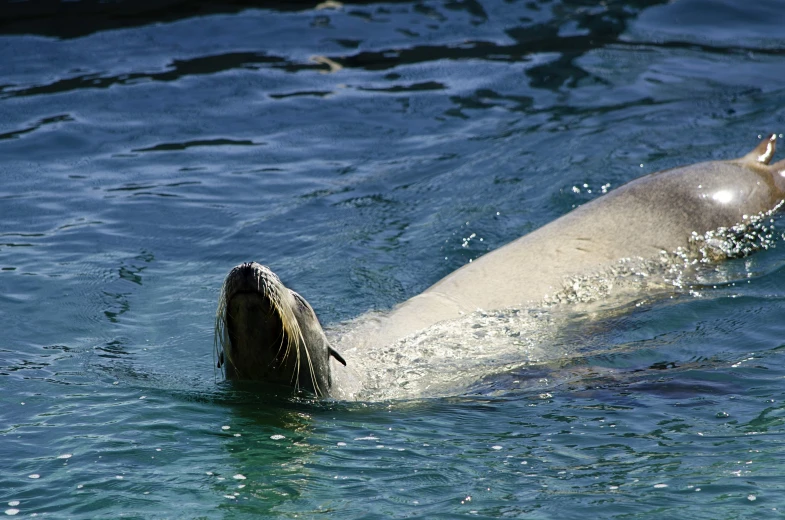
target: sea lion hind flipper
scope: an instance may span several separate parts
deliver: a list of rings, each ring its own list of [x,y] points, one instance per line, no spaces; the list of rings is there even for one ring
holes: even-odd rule
[[[328,345],[328,354],[334,358],[340,363],[345,366],[347,366],[347,364],[345,360],[340,353],[331,346]]]
[[[760,143],[750,152],[742,158],[743,161],[761,163],[768,165],[775,153],[776,149],[776,144],[777,134],[772,134],[766,138],[762,139]]]

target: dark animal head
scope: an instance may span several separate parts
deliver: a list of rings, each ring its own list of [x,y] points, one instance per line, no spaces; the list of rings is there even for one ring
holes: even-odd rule
[[[253,262],[240,265],[232,269],[225,279],[219,300],[216,318],[215,343],[219,368],[223,368],[226,379],[259,381],[290,386],[297,390],[306,390],[318,396],[328,395],[331,384],[329,357],[334,357],[345,366],[345,361],[330,345],[312,308],[302,296],[286,287],[270,269],[257,263]]]

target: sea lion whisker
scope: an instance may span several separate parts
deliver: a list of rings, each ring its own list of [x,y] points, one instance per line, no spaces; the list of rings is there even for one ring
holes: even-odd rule
[[[311,382],[314,389],[316,395],[319,396],[324,395],[319,387],[316,377],[316,375],[312,360],[309,352],[307,348],[305,350],[306,359],[308,364],[310,379],[311,377]]]
[[[278,349],[277,347],[274,359],[278,359],[281,354],[283,348],[283,356],[280,360],[280,363],[283,364],[288,356],[289,351],[289,347],[288,340],[285,336],[283,330],[279,336]]]

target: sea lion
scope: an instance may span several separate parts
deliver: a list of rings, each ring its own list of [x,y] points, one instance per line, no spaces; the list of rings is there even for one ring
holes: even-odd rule
[[[785,198],[785,160],[769,165],[775,152],[776,135],[771,135],[740,159],[706,162],[652,173],[624,185],[580,207],[550,223],[458,269],[418,295],[397,306],[386,316],[368,321],[337,342],[361,362],[364,347],[388,345],[447,320],[453,320],[481,308],[488,310],[533,305],[562,290],[567,279],[599,272],[622,259],[636,258],[644,261],[688,247],[693,236],[744,223],[757,215],[777,209]],[[321,395],[345,396],[357,393],[342,391],[334,386],[329,357],[346,366],[346,362],[328,341],[311,306],[301,296],[286,288],[269,268],[253,263],[234,267],[224,282],[217,314],[216,347],[227,378],[261,380],[283,383]]]

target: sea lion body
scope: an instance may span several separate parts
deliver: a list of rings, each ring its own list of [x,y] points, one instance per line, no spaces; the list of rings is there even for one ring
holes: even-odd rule
[[[703,233],[741,223],[751,216],[777,208],[785,196],[785,160],[769,166],[775,147],[775,136],[771,135],[744,157],[735,160],[706,162],[654,173],[635,180],[484,256],[450,274],[420,294],[399,305],[384,317],[367,322],[345,342],[339,338],[338,348],[362,352],[362,346],[386,345],[443,321],[458,318],[479,308],[490,310],[537,303],[562,289],[565,280],[575,276],[591,275],[625,258],[652,259],[688,246],[693,233]],[[321,351],[333,347],[319,340]],[[242,377],[256,378],[251,372],[243,370]],[[328,364],[319,363],[319,372]],[[333,395],[346,395],[332,390]]]
[[[693,232],[702,233],[742,222],[750,216],[773,209],[785,196],[785,179],[779,173],[785,166],[785,160],[771,166],[766,165],[773,154],[774,140],[766,139],[751,153],[737,160],[705,162],[653,173],[630,182],[577,208],[556,220],[460,268],[393,310],[380,328],[378,342],[388,342],[442,320],[456,318],[479,308],[489,310],[538,302],[560,290],[566,278],[595,272],[623,258],[649,259],[687,246]]]

